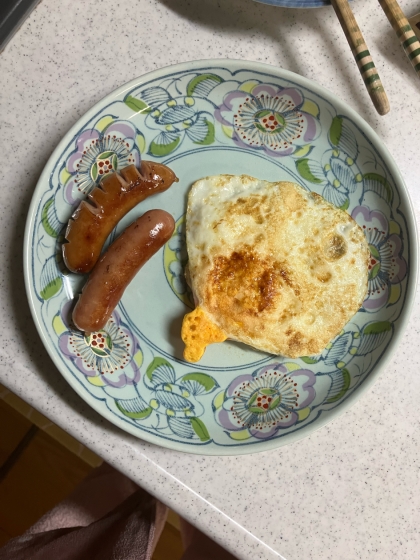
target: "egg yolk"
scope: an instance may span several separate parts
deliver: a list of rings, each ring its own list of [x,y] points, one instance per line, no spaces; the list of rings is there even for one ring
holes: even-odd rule
[[[200,307],[197,308],[185,316],[182,323],[181,336],[185,345],[184,354],[185,361],[196,362],[202,357],[207,346],[212,343],[222,342],[226,340],[227,336],[220,328],[211,321]]]

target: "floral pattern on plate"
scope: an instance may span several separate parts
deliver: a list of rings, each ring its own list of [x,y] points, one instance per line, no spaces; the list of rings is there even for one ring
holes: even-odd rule
[[[194,308],[193,296],[191,290],[186,281],[185,274],[185,267],[188,261],[188,256],[186,248],[185,223],[185,214],[176,221],[175,230],[171,238],[164,248],[164,268],[166,277],[171,288],[177,297],[186,305],[191,308]]]
[[[236,431],[247,431],[249,436],[263,439],[273,437],[279,430],[289,428],[299,422],[299,413],[313,402],[315,395],[315,387],[316,378],[313,372],[307,369],[298,369],[289,371],[284,364],[276,363],[264,367],[250,375],[248,374],[239,376],[233,380],[223,394],[223,400],[216,408],[216,418],[218,423],[229,432]]]
[[[222,105],[216,109],[215,115],[217,120],[222,124],[225,134],[231,138],[236,145],[243,148],[250,147],[263,150],[269,155],[275,157],[292,155],[303,146],[314,141],[320,132],[320,125],[317,118],[319,110],[315,103],[306,101],[301,91],[294,88],[274,88],[268,84],[244,84],[224,96]]]
[[[140,349],[138,342],[122,320],[118,312],[114,312],[104,329],[95,333],[82,333],[73,326],[69,319],[72,305],[69,301],[63,307],[60,314],[54,318],[54,326],[59,337],[58,344],[63,355],[74,364],[77,370],[96,384],[102,386],[107,385],[118,388],[122,388],[129,384],[137,384],[140,379],[140,371],[135,359],[136,354]]]
[[[392,286],[398,286],[405,277],[407,270],[407,263],[402,255],[403,249],[403,243],[398,226],[394,221],[391,225],[396,233],[389,234],[389,226],[387,218],[378,210],[371,211],[367,206],[357,206],[352,213],[352,217],[362,224],[369,245],[370,253],[368,288],[368,296],[363,305],[366,310],[371,312],[379,309],[388,303]]]
[[[128,165],[133,164],[139,167],[141,158],[140,153],[143,142],[143,136],[130,121],[115,120],[110,116],[104,116],[93,128],[85,130],[76,138],[74,151],[69,155],[62,173],[62,179],[64,186],[64,197],[71,205],[80,198],[80,194],[87,195],[98,184],[103,177]]]
[[[116,91],[90,111],[64,139],[54,157],[48,164],[35,192],[26,242],[26,277],[32,306],[43,340],[64,376],[93,407],[117,425],[152,442],[178,449],[213,454],[269,449],[306,434],[344,408],[346,402],[376,371],[405,320],[405,302],[414,282],[410,233],[407,224],[411,212],[402,183],[391,160],[363,122],[352,111],[338,111],[334,98],[300,77],[263,66],[227,61],[219,65],[196,63],[159,71]],[[204,359],[193,366],[183,361],[179,334],[182,317],[193,304],[192,295],[185,280],[185,198],[192,182],[207,174],[243,172],[271,180],[290,180],[318,193],[353,216],[366,233],[371,252],[368,296],[360,310],[319,355],[292,360],[271,356],[228,342],[209,348]],[[166,209],[178,219],[173,237],[134,279],[106,327],[99,333],[82,334],[73,328],[69,316],[74,301],[86,278],[67,272],[60,256],[65,226],[77,203],[106,175],[130,163],[139,165],[142,158],[159,160],[174,168],[181,181],[169,190],[142,202],[132,216],[157,207]]]

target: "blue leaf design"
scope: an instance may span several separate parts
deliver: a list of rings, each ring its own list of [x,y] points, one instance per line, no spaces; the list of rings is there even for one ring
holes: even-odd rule
[[[188,439],[192,439],[197,437],[189,419],[184,418],[168,417],[168,425],[172,432],[176,435],[183,438]]]
[[[168,409],[170,409],[176,412],[194,411],[194,407],[192,403],[186,398],[176,393],[162,389],[160,389],[155,391],[156,397],[160,404],[162,404]]]
[[[324,360],[324,363],[329,366],[333,365],[335,366],[338,362],[342,360],[349,350],[352,344],[353,338],[353,334],[347,332],[337,338],[332,344],[332,346],[329,350]]]
[[[156,107],[162,104],[171,100],[171,97],[165,89],[161,87],[151,87],[144,90],[140,92],[140,97],[148,106],[152,107]]]
[[[382,176],[374,173],[369,173],[364,175],[364,185],[365,191],[371,191],[375,193],[389,203],[393,202],[392,201],[393,195],[392,189],[390,185],[386,179]]]
[[[168,417],[168,425],[172,432],[180,437],[188,439],[200,439],[201,442],[205,442],[210,440],[210,436],[208,431],[204,423],[198,417],[184,418]]]
[[[332,403],[337,401],[341,399],[347,392],[350,386],[351,381],[351,377],[347,369],[338,370],[333,374],[329,375],[332,380],[332,384],[329,391],[327,396],[326,403]]]
[[[184,105],[175,105],[164,110],[158,118],[156,118],[156,122],[163,125],[179,123],[185,121],[194,117],[196,113],[193,109]]]
[[[336,158],[332,158],[330,162],[332,172],[336,178],[340,181],[341,185],[348,190],[348,192],[352,193],[356,190],[357,184],[354,174],[349,165],[344,162],[340,159]]]
[[[214,124],[202,116],[200,116],[197,120],[191,127],[186,129],[186,133],[189,138],[194,142],[198,144],[204,145],[208,145],[214,142],[215,136]]]
[[[334,187],[329,183],[324,189],[322,195],[325,199],[339,208],[343,206],[348,200],[346,193]]]
[[[348,156],[354,160],[356,160],[358,156],[359,152],[357,143],[356,138],[346,121],[344,121],[342,127],[342,132],[340,140],[338,145],[339,149],[345,152]]]

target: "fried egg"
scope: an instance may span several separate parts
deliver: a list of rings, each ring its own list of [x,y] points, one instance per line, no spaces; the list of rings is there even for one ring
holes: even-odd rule
[[[232,339],[269,353],[293,358],[320,353],[332,338],[338,334],[360,307],[367,293],[369,248],[363,231],[349,214],[327,202],[324,198],[290,182],[269,182],[248,176],[219,175],[204,178],[194,183],[189,193],[186,221],[186,236],[188,256],[188,279],[196,304],[196,309],[184,317],[181,336],[185,344],[184,358],[193,363],[201,358],[208,344]]]

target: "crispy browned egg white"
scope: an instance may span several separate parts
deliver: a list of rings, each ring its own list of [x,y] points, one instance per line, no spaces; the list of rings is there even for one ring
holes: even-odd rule
[[[186,345],[184,356],[187,361],[198,361],[209,343],[233,339],[267,352],[292,358],[319,353],[359,309],[367,292],[369,248],[363,231],[346,212],[336,208],[320,196],[290,182],[271,183],[248,176],[219,175],[201,179],[194,184],[189,194],[186,224],[187,247],[189,259],[189,279],[197,306],[196,310],[184,317],[181,337]]]

